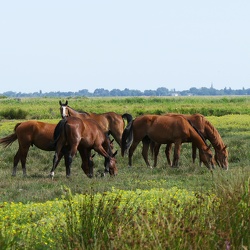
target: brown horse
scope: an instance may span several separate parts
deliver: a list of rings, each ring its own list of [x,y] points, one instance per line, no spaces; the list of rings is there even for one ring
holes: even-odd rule
[[[66,117],[71,116],[77,117],[81,119],[92,119],[96,121],[99,124],[105,134],[106,133],[111,134],[120,147],[121,145],[122,134],[125,127],[125,124],[123,119],[126,119],[128,123],[132,121],[132,115],[126,113],[122,115],[120,115],[114,112],[108,112],[101,114],[92,113],[84,112],[79,112],[68,106],[68,101],[67,101],[63,104],[60,100],[59,102],[60,106],[60,110],[62,118]]]
[[[93,166],[89,165],[89,160],[91,156],[91,149],[93,149],[100,154],[105,158],[105,172],[109,172],[111,176],[117,174],[116,160],[114,157],[117,152],[113,154],[111,146],[111,142],[107,134],[104,133],[101,128],[97,122],[91,119],[82,119],[75,117],[71,116],[61,120],[57,125],[54,136],[55,140],[56,148],[54,157],[53,162],[53,166],[51,170],[51,177],[53,178],[55,169],[58,164],[58,160],[62,149],[66,144],[68,147],[69,162],[71,166],[73,157],[75,156],[77,149],[80,153],[83,161],[82,168],[85,174],[89,177],[93,177]]]
[[[173,143],[175,144],[173,164],[171,165],[177,168],[180,155],[180,149],[183,142],[191,141],[195,143],[199,150],[200,154],[200,158],[203,163],[210,169],[214,167],[212,152],[203,139],[197,132],[193,126],[182,116],[171,116],[149,115],[143,115],[136,118],[128,124],[123,133],[122,140],[122,156],[124,156],[125,151],[129,150],[129,166],[133,165],[132,164],[132,157],[133,153],[140,141],[144,142],[143,143],[143,149],[142,154],[145,161],[148,166],[150,166],[147,156],[148,151],[149,143],[145,143],[148,139],[158,144],[164,144]]]
[[[17,152],[14,157],[14,164],[13,169],[12,176],[16,176],[17,166],[20,160],[21,162],[24,177],[26,174],[26,162],[27,156],[30,146],[34,145],[38,148],[47,151],[54,151],[55,147],[53,143],[53,135],[56,125],[56,124],[45,123],[38,121],[33,120],[15,124],[14,133],[11,134],[5,137],[0,139],[0,144],[2,144],[6,147],[10,145],[15,141],[18,140],[19,147]],[[66,169],[67,173],[68,161],[68,156],[64,153],[60,157],[59,161],[64,154]]]
[[[189,120],[194,127],[199,131],[205,140],[209,140],[213,147],[215,151],[215,159],[218,165],[222,168],[226,170],[228,169],[228,154],[227,147],[224,143],[218,131],[203,115],[199,114],[188,115],[180,114],[176,114],[170,113],[165,115],[170,116],[178,116],[180,115]],[[151,147],[151,151],[154,152],[155,157],[154,158],[154,166],[158,165],[157,164],[157,157],[161,144],[155,145],[154,147],[153,142],[150,143],[152,143]],[[171,147],[172,149],[172,144],[167,144],[165,152],[169,165],[171,165],[170,155]],[[195,143],[192,143],[192,154],[193,162],[195,161],[196,155],[196,147]]]

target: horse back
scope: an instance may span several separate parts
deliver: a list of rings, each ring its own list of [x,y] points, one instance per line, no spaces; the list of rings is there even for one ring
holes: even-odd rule
[[[182,116],[176,115],[172,116],[150,115],[144,115],[138,118],[140,119],[135,118],[133,128],[134,136],[139,138],[143,138],[147,136],[152,140],[158,143],[164,144],[170,142],[183,141],[181,142],[188,141],[190,137],[190,125],[188,121]]]
[[[117,129],[122,131],[124,127],[124,124],[122,116],[114,112],[105,112],[107,113],[98,114],[94,113],[90,113],[90,118],[96,121],[100,126],[104,132],[107,132],[112,131]]]
[[[27,121],[20,123],[17,127],[16,125],[15,131],[19,144],[22,148],[26,148],[30,146],[30,145],[34,145],[40,149],[50,151],[54,148],[50,145],[53,141],[53,132],[55,128],[56,125],[54,124],[47,123],[41,122],[34,120],[29,120],[31,121]]]

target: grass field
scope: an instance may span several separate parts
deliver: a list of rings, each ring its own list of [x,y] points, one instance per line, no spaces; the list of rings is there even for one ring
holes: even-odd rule
[[[162,114],[166,112],[193,113],[202,113],[217,128],[229,150],[229,171],[224,171],[218,168],[211,173],[204,166],[198,167],[198,160],[192,165],[190,144],[183,144],[181,152],[180,165],[179,169],[172,169],[167,164],[163,145],[159,156],[158,165],[156,169],[147,168],[141,156],[141,144],[133,155],[133,167],[128,168],[128,156],[121,157],[119,147],[115,143],[115,147],[119,152],[117,157],[118,165],[118,175],[113,178],[106,175],[103,179],[99,173],[103,168],[103,160],[101,156],[96,155],[94,159],[95,165],[94,169],[95,177],[91,179],[86,177],[80,167],[80,158],[78,154],[73,161],[71,178],[67,179],[63,162],[58,166],[53,182],[49,177],[49,172],[52,166],[53,152],[45,152],[34,147],[30,149],[27,161],[27,177],[23,178],[20,164],[16,177],[11,177],[14,156],[18,148],[17,141],[7,148],[0,147],[0,203],[3,213],[0,212],[0,224],[6,228],[1,230],[0,243],[5,244],[6,249],[17,248],[25,244],[31,249],[33,236],[37,241],[36,249],[56,249],[63,246],[69,249],[128,249],[151,248],[156,245],[161,249],[225,249],[229,244],[232,249],[250,249],[248,234],[250,227],[250,150],[250,97],[194,97],[178,98],[174,97],[156,98],[124,98],[120,100],[113,98],[69,98],[69,105],[76,109],[100,113],[108,111],[114,111],[118,113],[130,113],[135,117],[141,114],[150,113]],[[27,119],[37,119],[48,122],[57,123],[60,119],[58,99],[54,98],[33,99],[0,99],[0,106],[0,137],[10,134],[17,122]],[[19,109],[28,113],[25,119],[7,119],[4,112]],[[23,220],[21,224],[25,225],[25,232],[30,234],[17,237],[18,227],[9,225],[6,218],[11,218],[15,226],[23,215]],[[56,236],[60,238],[59,242],[55,244],[55,238],[48,232],[56,223],[68,229],[60,233],[61,228],[56,228]],[[75,201],[75,195],[83,195],[91,199],[85,202],[90,206],[84,206],[82,201],[78,204],[79,200]],[[74,214],[80,207],[89,215],[88,219]],[[95,216],[102,217],[106,224],[104,229],[100,227],[101,222],[95,222]],[[90,228],[93,235],[88,235],[84,238],[81,232]],[[27,217],[34,211],[34,207],[38,207],[33,221]],[[38,225],[44,220],[47,230],[43,231]],[[65,244],[65,236],[74,238],[73,242]],[[75,215],[82,224],[77,225],[72,222]],[[92,225],[84,229],[83,219]],[[65,226],[60,220],[59,216],[65,216]],[[14,209],[25,209],[22,215]],[[128,216],[133,203],[133,216]],[[70,209],[66,216],[62,207]],[[95,215],[90,210],[91,206],[95,206]],[[100,195],[97,205],[94,201],[97,195]],[[192,228],[190,223],[191,219],[195,221]],[[199,206],[193,204],[194,199]],[[47,215],[43,211],[48,208]],[[109,214],[117,214],[114,218]],[[114,206],[120,209],[114,211]],[[106,234],[100,232],[101,228]],[[188,201],[185,197],[191,197]],[[51,215],[50,210],[55,212]],[[174,205],[176,210],[172,211]],[[15,243],[16,238],[19,243]],[[62,201],[66,202],[63,206]]]

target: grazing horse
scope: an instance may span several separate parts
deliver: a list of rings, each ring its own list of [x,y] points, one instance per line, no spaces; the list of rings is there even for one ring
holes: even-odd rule
[[[30,120],[32,121],[27,121],[15,124],[14,133],[11,134],[5,137],[0,139],[0,144],[2,144],[6,147],[10,145],[15,141],[18,140],[19,147],[17,152],[14,157],[14,164],[13,169],[12,176],[16,176],[17,166],[20,160],[21,162],[24,177],[26,174],[26,162],[27,156],[30,146],[34,145],[38,148],[47,151],[54,151],[55,147],[53,143],[53,136],[56,124],[45,123],[40,121]],[[61,159],[64,154],[66,168],[67,170],[68,164],[68,158],[64,151],[59,160]]]
[[[148,151],[149,143],[145,143],[149,140],[154,142],[157,144],[164,144],[173,143],[175,144],[173,164],[171,165],[177,168],[180,155],[180,149],[183,142],[191,141],[195,143],[199,150],[200,154],[200,158],[203,163],[210,169],[214,167],[212,152],[203,139],[195,129],[184,117],[180,116],[171,116],[149,115],[143,115],[136,118],[128,124],[123,133],[122,140],[122,147],[121,153],[123,157],[126,151],[129,150],[129,166],[133,165],[132,164],[132,157],[133,153],[140,141],[144,142],[143,143],[143,149],[142,154],[147,166],[150,166],[147,155]]]
[[[97,122],[91,119],[82,119],[75,117],[71,116],[61,120],[57,125],[54,136],[56,148],[54,157],[53,162],[53,166],[51,170],[51,177],[53,178],[55,169],[58,164],[58,160],[60,157],[62,148],[66,145],[68,149],[69,161],[69,165],[71,165],[74,156],[75,156],[77,149],[81,155],[83,161],[82,168],[85,174],[89,177],[93,177],[93,166],[89,165],[89,160],[91,156],[91,149],[93,149],[100,154],[105,158],[105,172],[109,172],[111,176],[117,174],[116,159],[113,157],[117,154],[112,152],[111,142],[107,134],[104,133],[101,128]]]
[[[178,116],[180,115],[187,119],[201,134],[204,138],[205,140],[208,139],[212,145],[215,151],[215,159],[218,165],[223,169],[227,170],[228,168],[228,154],[227,147],[224,143],[218,131],[203,115],[199,114],[188,115],[180,114],[168,113],[170,114],[166,114],[166,116]],[[151,151],[154,152],[155,157],[154,158],[154,166],[158,165],[157,164],[157,152],[159,152],[159,149],[161,145],[162,144],[154,145],[154,142],[151,142]],[[172,144],[167,144],[165,152],[169,165],[171,165],[170,155],[171,147],[172,149]],[[196,147],[195,143],[192,143],[192,154],[193,162],[195,161],[196,155]]]
[[[122,115],[120,115],[114,112],[108,112],[101,114],[92,113],[84,112],[79,112],[68,106],[68,101],[67,101],[63,104],[60,100],[59,102],[60,106],[60,110],[62,118],[69,117],[67,116],[72,116],[77,117],[83,120],[84,119],[92,119],[96,121],[100,126],[104,133],[106,133],[111,134],[120,147],[121,145],[122,134],[125,127],[125,124],[123,119],[126,119],[128,124],[133,119],[131,114],[126,113]]]

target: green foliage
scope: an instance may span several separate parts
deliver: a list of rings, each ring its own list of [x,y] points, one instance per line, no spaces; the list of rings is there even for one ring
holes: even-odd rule
[[[250,114],[250,96],[234,97],[225,97],[220,97],[153,97],[107,98],[97,98],[75,97],[66,98],[62,101],[68,100],[71,107],[78,111],[83,111],[99,113],[103,113],[109,111],[113,111],[121,114],[126,113],[130,113],[135,117],[142,114],[163,114],[168,112],[175,113],[188,113],[186,114],[200,113],[206,116],[222,116],[230,114]],[[60,119],[59,107],[59,103],[60,98],[7,98],[3,99],[0,99],[0,114],[10,109],[16,110],[21,109],[27,113],[26,119]]]
[[[246,248],[250,247],[249,232],[250,206],[249,179],[244,178],[240,186],[238,181],[224,184],[223,188],[216,185],[211,191],[205,193],[189,191],[174,187],[170,189],[159,189],[127,191],[114,189],[109,192],[73,196],[68,188],[64,187],[64,196],[60,199],[43,203],[32,203],[28,204],[16,203],[1,203],[0,220],[2,238],[0,238],[8,250],[12,248],[41,249],[45,248],[56,249],[142,249],[146,248],[153,249],[224,249],[229,246],[235,249]],[[221,182],[225,181],[222,176]]]
[[[25,119],[28,113],[28,112],[21,109],[20,108],[16,110],[17,109],[10,108],[12,109],[10,109],[0,112],[0,116],[4,118],[5,119]]]

